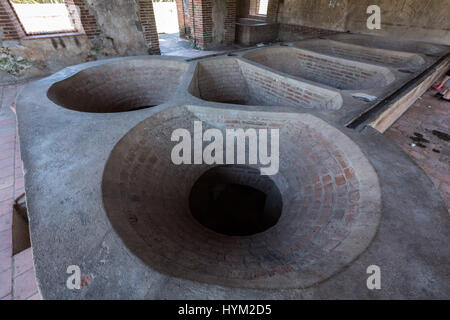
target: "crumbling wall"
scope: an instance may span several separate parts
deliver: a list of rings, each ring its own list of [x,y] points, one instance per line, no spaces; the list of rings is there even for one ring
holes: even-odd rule
[[[278,22],[285,25],[302,26],[341,31],[350,31],[355,33],[374,34],[412,40],[418,40],[446,44],[450,44],[450,0],[432,1],[412,0],[289,0],[280,1],[278,16]],[[381,9],[382,26],[381,30],[368,30],[367,25],[368,15],[366,11],[369,5],[378,5]]]
[[[9,84],[50,74],[59,70],[67,66],[76,64],[95,59],[89,55],[91,51],[87,36],[81,35],[55,38],[49,38],[0,41],[0,84]]]
[[[68,66],[94,60],[120,56],[142,55],[158,53],[159,49],[157,41],[156,26],[152,29],[153,10],[151,0],[70,0],[81,19],[85,32],[61,35],[33,36],[26,36],[21,29],[12,36],[8,33],[11,28],[11,22],[17,24],[17,21],[4,22],[0,20],[0,84],[7,84],[42,76],[48,75]],[[11,13],[9,4],[3,0],[0,4],[0,14],[9,16],[12,21],[15,17]]]
[[[86,0],[87,5],[95,16],[99,27],[101,31],[101,35],[89,41],[93,55],[100,57],[138,55],[143,55],[149,53],[144,36],[139,14],[139,7],[136,0]]]

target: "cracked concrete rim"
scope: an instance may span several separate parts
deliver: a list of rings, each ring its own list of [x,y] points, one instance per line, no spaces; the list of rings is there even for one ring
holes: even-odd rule
[[[111,223],[128,248],[148,266],[162,273],[185,279],[224,286],[265,289],[305,288],[324,280],[338,272],[356,258],[368,247],[376,232],[380,218],[381,194],[377,175],[369,162],[355,143],[340,131],[316,117],[308,114],[282,114],[266,112],[251,112],[188,106],[167,109],[142,122],[123,137],[113,150],[105,168],[102,185],[103,202]],[[173,165],[170,158],[171,149],[175,144],[170,140],[173,129],[184,128],[193,131],[193,121],[202,120],[208,128],[223,129],[244,126],[255,128],[280,128],[280,172],[271,178],[279,188],[284,204],[280,222],[266,231],[252,236],[240,237],[225,236],[207,229],[194,220],[189,210],[188,200],[191,187],[203,173],[215,166],[199,165]],[[249,179],[245,173],[239,172],[243,179]],[[164,181],[163,185],[154,181]]]

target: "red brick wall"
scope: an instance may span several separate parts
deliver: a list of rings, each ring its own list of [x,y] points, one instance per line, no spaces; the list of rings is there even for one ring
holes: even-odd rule
[[[138,0],[140,18],[144,34],[144,36],[151,53],[158,54],[160,53],[159,42],[154,13],[153,5],[152,0]]]
[[[180,36],[183,37],[190,35],[188,17],[187,18],[185,8],[183,2],[183,0],[176,0],[177,11],[179,28],[180,32]]]
[[[180,7],[183,7],[182,0],[177,1],[179,16],[179,21],[181,20],[180,16],[183,15],[185,30],[188,29],[193,40],[197,46],[203,49],[209,48],[213,42],[213,23],[212,19],[213,9],[213,0],[189,0],[189,14],[186,18],[185,12],[181,13]],[[237,9],[236,0],[224,0],[226,3],[226,12],[222,12],[225,16],[224,23],[225,34],[224,35],[224,40],[226,44],[232,44],[235,40],[235,31],[236,13]],[[182,28],[182,24],[180,24],[180,29]]]
[[[86,5],[84,0],[66,0],[66,4],[70,9],[70,5],[74,4],[78,7],[80,11],[79,17],[82,26],[85,32],[89,39],[92,39],[99,35],[100,35],[101,31],[98,26],[95,16],[91,14],[87,6]]]
[[[212,41],[212,30],[213,26],[212,17],[212,0],[190,0],[189,12],[190,18],[190,26],[191,34],[196,45],[201,48],[207,48],[208,44]]]
[[[0,3],[0,27],[3,33],[3,36],[1,40],[17,40],[25,35],[22,27],[19,21],[16,16],[14,11],[11,6],[7,0],[2,0]]]

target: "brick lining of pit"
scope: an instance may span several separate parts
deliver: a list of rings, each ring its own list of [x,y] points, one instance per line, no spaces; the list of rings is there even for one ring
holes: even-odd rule
[[[378,36],[374,36],[347,34],[339,34],[327,37],[333,40],[341,41],[347,43],[366,47],[406,52],[410,52],[431,55],[442,54],[443,48],[434,44],[419,42],[405,40],[403,41],[396,38],[390,38]]]
[[[396,68],[405,68],[411,70],[417,70],[426,62],[420,55],[412,53],[382,49],[369,48],[365,46],[355,45],[336,41],[315,39],[314,40],[303,41],[295,43],[294,47],[302,48],[323,54],[351,60],[363,62],[376,63],[390,66]]]
[[[280,47],[255,50],[243,55],[244,58],[270,68],[293,76],[298,77],[322,84],[341,90],[360,90],[375,89],[387,86],[395,80],[394,74],[388,68],[342,59],[320,54],[314,52],[291,47]]]
[[[150,107],[162,104],[169,100],[177,89],[188,67],[187,63],[165,60],[136,59],[114,62],[84,70],[65,80],[56,83],[48,90],[48,97],[55,103],[66,108],[82,112],[103,113],[126,112]]]
[[[333,275],[363,252],[375,234],[379,221],[381,199],[377,175],[368,161],[357,146],[338,130],[312,115],[233,111],[203,107],[177,107],[165,110],[144,121],[132,130],[116,145],[106,165],[102,186],[104,205],[113,226],[130,250],[151,268],[172,276],[225,286],[255,288],[297,288],[308,287]],[[204,121],[204,129],[212,128],[225,129],[245,126],[255,128],[280,128],[280,173],[270,177],[281,193],[283,206],[280,221],[266,231],[246,236],[228,236],[209,230],[192,217],[189,206],[189,196],[195,181],[214,166],[202,165],[173,165],[170,158],[172,144],[170,137],[175,128],[184,128],[193,131],[192,124],[196,120]],[[240,182],[253,181],[251,169],[237,174]],[[154,181],[165,181],[161,185]]]
[[[189,92],[193,95],[204,100],[209,101],[223,103],[247,105],[278,106],[300,107],[310,109],[337,110],[341,108],[343,101],[341,95],[337,92],[329,90],[284,77],[275,73],[262,69],[238,59],[232,58],[217,58],[199,62],[192,82],[189,88]]]

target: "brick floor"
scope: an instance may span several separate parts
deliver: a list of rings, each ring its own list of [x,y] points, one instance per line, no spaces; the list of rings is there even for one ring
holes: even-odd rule
[[[391,139],[402,149],[411,156],[414,161],[426,172],[440,192],[450,211],[450,142],[438,138],[432,131],[436,130],[450,135],[450,103],[438,99],[434,96],[437,91],[430,89],[384,134]]]
[[[12,207],[14,200],[19,196],[24,193],[24,183],[19,146],[16,129],[16,118],[14,112],[14,103],[17,95],[23,87],[23,85],[14,85],[10,86],[0,86],[0,300],[23,299],[28,299],[33,300],[40,299],[36,284],[31,248],[20,253],[12,258]]]

